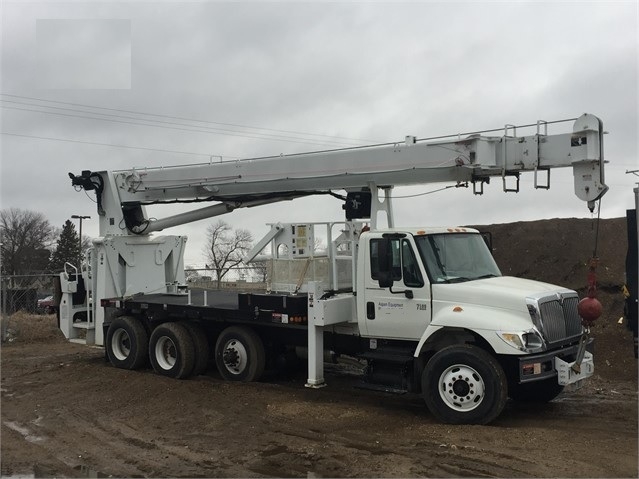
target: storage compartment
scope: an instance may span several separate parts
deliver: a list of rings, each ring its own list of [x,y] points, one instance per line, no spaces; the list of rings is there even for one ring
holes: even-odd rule
[[[240,311],[252,312],[255,319],[262,321],[266,321],[280,323],[307,323],[307,294],[292,295],[270,294],[240,293],[238,297]]]

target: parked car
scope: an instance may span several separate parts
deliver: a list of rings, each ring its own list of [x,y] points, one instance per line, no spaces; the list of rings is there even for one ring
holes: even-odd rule
[[[37,301],[37,311],[41,314],[55,314],[57,311],[57,306],[52,295],[51,295]]]

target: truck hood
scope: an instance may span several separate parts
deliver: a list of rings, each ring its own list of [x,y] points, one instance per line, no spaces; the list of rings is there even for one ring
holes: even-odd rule
[[[526,297],[541,296],[558,292],[567,293],[573,291],[562,287],[546,283],[514,277],[503,276],[499,277],[476,280],[462,283],[436,284],[432,286],[434,302],[448,302],[462,305],[466,304],[518,311],[527,311]]]

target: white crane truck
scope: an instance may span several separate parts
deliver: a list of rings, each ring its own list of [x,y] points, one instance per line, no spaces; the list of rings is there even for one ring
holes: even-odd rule
[[[592,340],[588,338],[577,311],[578,293],[562,287],[519,278],[502,276],[482,235],[473,229],[460,227],[394,227],[391,192],[392,186],[446,182],[472,186],[478,195],[491,177],[501,177],[505,191],[519,191],[519,173],[534,172],[536,188],[549,188],[551,168],[573,167],[575,194],[591,208],[604,193],[603,125],[598,117],[586,113],[573,121],[572,133],[548,134],[548,122],[537,122],[535,135],[517,136],[514,126],[507,125],[501,136],[466,134],[433,141],[417,141],[413,136],[395,144],[182,166],[68,174],[76,188],[95,192],[101,230],[80,269],[68,263],[61,275],[60,328],[69,340],[105,346],[107,359],[117,368],[136,369],[150,363],[156,373],[180,379],[203,373],[212,357],[223,379],[233,381],[256,381],[276,356],[307,348],[309,387],[323,387],[325,354],[353,356],[366,365],[362,384],[370,388],[398,392],[420,392],[434,417],[449,423],[489,423],[501,413],[508,396],[516,400],[550,401],[567,385],[577,386],[593,373]],[[185,236],[151,236],[152,232],[248,207],[311,195],[330,194],[345,200],[346,221],[326,223],[274,224],[246,260],[268,254],[271,274],[268,291],[247,293],[186,289],[183,262]],[[214,205],[161,219],[149,218],[144,205],[215,200]],[[314,237],[324,234],[328,245],[325,252],[316,251]]]

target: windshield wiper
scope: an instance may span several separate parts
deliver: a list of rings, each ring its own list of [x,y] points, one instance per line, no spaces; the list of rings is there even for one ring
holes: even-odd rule
[[[497,275],[493,274],[486,274],[481,276],[472,278],[460,276],[456,277],[443,279],[444,283],[457,283],[477,280],[482,279],[484,279],[494,277],[498,277]]]
[[[490,273],[492,274],[487,274],[474,278],[475,280],[479,279],[483,279],[497,277],[499,276],[494,274]]]
[[[446,279],[445,281],[448,283],[456,283],[470,281],[474,279],[475,278],[461,277],[453,277],[455,278]]]

